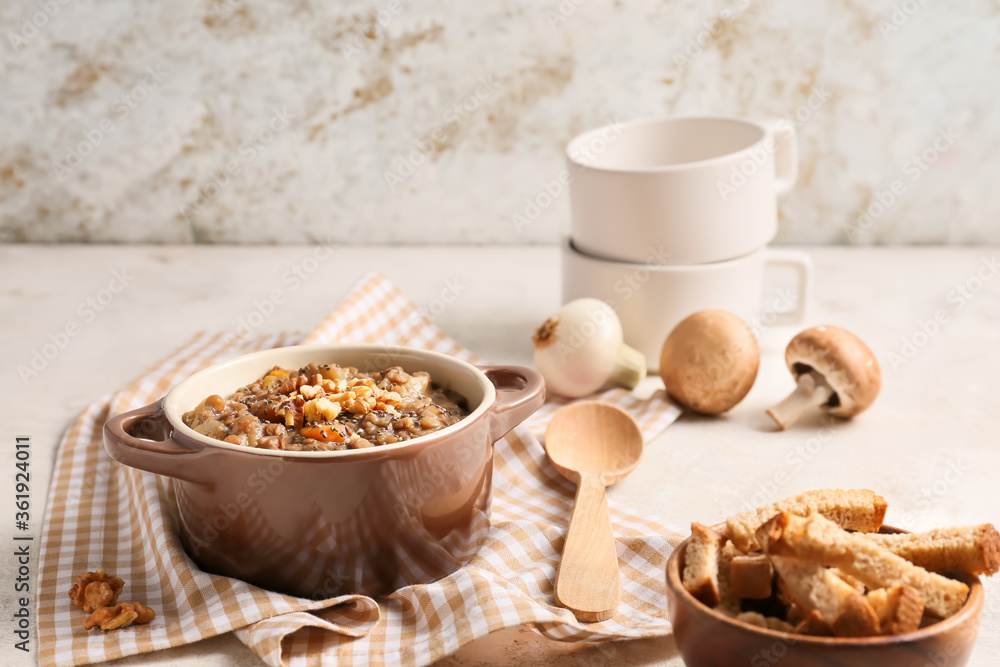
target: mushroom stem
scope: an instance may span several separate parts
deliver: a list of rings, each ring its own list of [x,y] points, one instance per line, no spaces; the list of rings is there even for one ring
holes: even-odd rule
[[[645,357],[642,353],[622,342],[620,347],[615,365],[609,377],[609,382],[615,385],[619,385],[629,390],[634,389],[645,377],[647,373]]]
[[[784,430],[794,423],[808,410],[819,407],[829,401],[834,392],[822,376],[814,372],[808,372],[798,376],[796,389],[788,396],[778,404],[767,410],[768,415],[772,417],[779,427]]]

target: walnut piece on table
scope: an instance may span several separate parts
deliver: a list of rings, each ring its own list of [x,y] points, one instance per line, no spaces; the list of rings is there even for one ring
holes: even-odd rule
[[[107,573],[101,568],[94,572],[87,572],[79,576],[76,583],[72,586],[68,593],[74,604],[88,613],[92,613],[97,609],[114,605],[123,589],[125,583],[122,579]]]
[[[96,610],[85,620],[84,627],[87,631],[97,626],[104,632],[125,627],[134,623],[139,624],[148,623],[155,618],[155,613],[150,607],[143,607],[139,602],[123,602],[114,607],[106,606]]]

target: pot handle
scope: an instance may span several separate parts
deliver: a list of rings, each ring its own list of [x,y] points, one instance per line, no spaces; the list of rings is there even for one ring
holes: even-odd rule
[[[491,436],[495,439],[501,438],[536,411],[545,401],[545,384],[541,375],[533,369],[517,366],[481,366],[480,368],[497,390],[497,397],[489,410],[491,422]]]
[[[111,417],[104,425],[104,440],[105,448],[111,458],[123,465],[166,476],[194,482],[204,482],[207,478],[207,468],[195,464],[204,458],[204,450],[200,447],[196,449],[184,445],[173,438],[173,428],[163,411],[162,399],[149,405]]]

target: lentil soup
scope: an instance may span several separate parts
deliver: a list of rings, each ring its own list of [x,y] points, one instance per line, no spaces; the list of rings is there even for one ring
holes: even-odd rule
[[[240,388],[227,400],[216,394],[208,397],[194,409],[182,415],[184,423],[199,433],[224,442],[255,448],[294,451],[329,451],[364,448],[405,441],[449,427],[468,415],[464,399],[454,392],[435,386],[427,372],[406,373],[399,365],[369,374],[352,367],[311,363],[297,370],[289,370],[276,366],[252,383]]]

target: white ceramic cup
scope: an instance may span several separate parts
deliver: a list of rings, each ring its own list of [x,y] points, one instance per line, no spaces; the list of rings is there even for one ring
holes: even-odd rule
[[[657,370],[662,344],[675,325],[692,313],[707,309],[723,309],[743,317],[758,335],[769,327],[800,324],[805,321],[812,279],[812,263],[808,253],[794,250],[760,248],[742,257],[722,262],[684,266],[662,264],[663,249],[655,249],[640,263],[612,261],[581,253],[568,238],[564,243],[562,262],[562,297],[564,303],[580,298],[591,297],[605,301],[616,310],[623,327],[625,342],[643,353],[650,369]],[[795,271],[795,289],[780,289],[764,295],[765,267],[789,267]]]
[[[650,248],[666,247],[668,264],[695,264],[722,261],[746,255],[769,244],[777,231],[777,194],[790,190],[796,178],[798,161],[795,128],[787,121],[756,122],[736,117],[700,116],[651,118],[607,125],[581,134],[569,142],[566,150],[570,180],[571,234],[576,248],[594,256],[625,261],[644,262]]]

